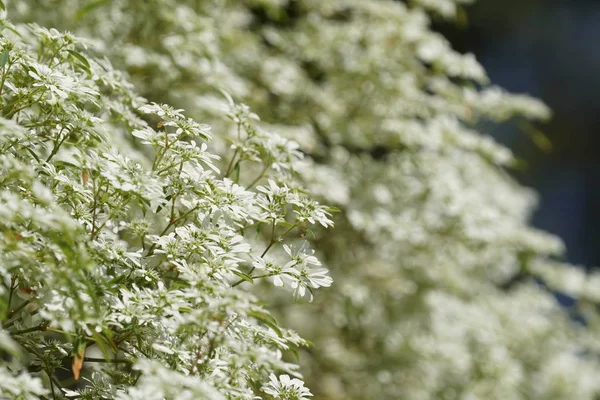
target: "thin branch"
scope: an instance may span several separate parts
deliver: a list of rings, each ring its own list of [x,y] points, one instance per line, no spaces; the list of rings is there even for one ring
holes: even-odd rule
[[[42,96],[46,93],[42,92],[39,97],[35,100],[31,100],[23,106],[15,110],[11,110],[9,114],[5,118],[10,119],[18,113],[23,110],[27,108],[40,101]],[[35,93],[35,91],[31,93],[31,94]]]
[[[14,292],[16,282],[17,278],[16,274],[13,274],[11,279],[11,283],[9,293],[8,304],[7,308],[8,312],[6,317],[8,320],[11,316],[10,310],[12,299]]]
[[[45,370],[45,371],[48,376],[50,383],[50,385],[52,396],[53,399],[56,400],[56,398],[54,384],[52,377],[53,378],[50,374],[48,370]]]
[[[266,165],[259,175],[247,186],[247,190],[253,187],[264,175],[267,172],[271,165],[269,164],[267,165]]]
[[[109,363],[122,363],[131,364],[135,363],[131,360],[125,359],[109,359],[90,357],[84,357],[84,362],[88,362]]]
[[[273,245],[276,242],[275,237],[275,228],[276,226],[274,218],[272,222],[272,227],[270,243],[269,244],[265,249],[261,255],[260,257],[263,258]]]
[[[239,148],[236,148],[236,149],[228,166],[225,175],[225,177],[229,177],[229,175],[231,172],[232,166],[234,165],[234,161],[236,157],[238,154]]]
[[[79,335],[74,333],[68,332],[55,328],[46,327],[45,331],[54,333],[58,333],[74,337],[79,336]],[[84,336],[82,337],[88,341],[93,341],[95,344],[96,340],[96,339],[92,337]]]
[[[48,322],[44,322],[36,326],[18,331],[10,332],[13,335],[19,335],[33,332],[42,331],[46,331],[48,324]]]
[[[156,174],[161,174],[164,172],[168,171],[168,170],[177,166],[181,164],[182,163],[181,161],[177,161],[177,162],[171,164],[157,171],[156,170]]]
[[[97,192],[96,189],[96,179],[92,177],[92,188],[94,195],[94,199],[92,209],[92,221],[91,238],[94,239],[96,232],[96,212],[99,193],[99,188]]]
[[[42,162],[41,161],[39,157],[33,150],[28,147],[24,148],[35,158],[38,163]]]
[[[268,245],[263,252],[260,257],[263,258],[272,247],[276,243],[278,242],[296,227],[296,224],[294,224],[280,236],[277,239],[275,236],[275,220],[273,220],[271,235],[271,239]],[[251,275],[255,269],[254,265],[250,270],[247,275],[252,279],[265,277],[270,275],[258,276],[254,276],[256,277],[251,276]],[[237,286],[246,281],[245,279],[240,279],[231,285],[232,288]]]
[[[11,318],[29,304],[30,304],[30,300],[27,300],[23,302],[23,303],[13,310],[10,310],[8,313],[8,318]]]
[[[70,133],[65,134],[60,140],[58,139],[62,134],[65,128],[64,126],[63,126],[58,134],[57,141],[56,139],[55,144],[50,154],[46,160],[46,162],[49,162],[56,154]]]
[[[4,87],[6,78],[11,67],[12,67],[12,63],[9,62],[7,66],[7,68],[3,68],[2,76],[2,80],[0,83],[0,94],[1,96]]]
[[[10,321],[3,325],[3,329],[7,329],[11,327],[18,321],[21,319],[20,316]],[[31,316],[35,315],[38,313],[39,309],[36,309],[30,313]]]
[[[160,237],[166,234],[166,233],[170,228],[171,226],[175,224],[175,222],[171,219],[168,224],[159,235],[159,237]],[[148,257],[148,256],[152,255],[155,249],[157,244],[155,242],[148,250],[144,257]]]

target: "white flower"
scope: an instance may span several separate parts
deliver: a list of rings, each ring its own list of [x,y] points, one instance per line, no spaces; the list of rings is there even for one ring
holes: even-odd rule
[[[293,260],[288,262],[282,266],[275,265],[274,263],[266,261],[263,257],[257,257],[253,256],[253,267],[257,269],[266,271],[269,274],[266,276],[271,276],[273,280],[273,285],[280,287],[284,285],[284,281],[293,283],[296,279],[298,275],[298,271],[293,267],[297,262]]]
[[[301,270],[301,277],[309,284],[314,288],[325,287],[329,287],[334,280],[328,275],[327,275],[329,271],[325,268],[305,268]]]
[[[272,372],[270,375],[270,382],[262,388],[264,392],[272,396],[276,399],[287,400],[307,400],[307,398],[313,396],[309,389],[304,386],[304,382],[296,378],[290,378],[290,376],[286,374],[281,374],[278,379]]]
[[[284,244],[283,247],[285,251],[293,260],[297,261],[297,263],[302,265],[306,264],[320,266],[321,262],[313,255],[315,251],[309,248],[309,241],[303,241],[301,246],[296,248],[295,247]]]
[[[257,189],[259,191],[270,197],[277,198],[285,198],[289,192],[289,188],[285,185],[279,187],[274,180],[270,179],[268,181],[269,185],[268,187],[264,186],[258,186]]]

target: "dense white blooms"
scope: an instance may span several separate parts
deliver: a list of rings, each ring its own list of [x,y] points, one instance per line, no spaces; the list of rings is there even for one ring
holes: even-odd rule
[[[511,151],[486,135],[489,125],[515,118],[537,120],[551,116],[541,101],[493,86],[473,55],[456,53],[445,38],[430,29],[430,14],[464,22],[466,0],[201,0],[118,0],[107,2],[36,0],[9,3],[9,18],[58,28],[7,23],[0,39],[0,127],[0,277],[0,349],[11,354],[10,368],[0,365],[13,398],[63,393],[68,397],[134,399],[307,399],[311,396],[327,399],[593,399],[598,396],[600,276],[556,261],[565,250],[559,239],[527,226],[536,195],[516,183],[508,174],[517,161]],[[66,361],[82,373],[81,386],[61,387],[54,373]],[[286,355],[307,343],[284,325],[295,328],[315,345],[299,359],[309,391]],[[564,308],[554,299],[555,291],[571,297],[574,305]]]
[[[304,157],[294,142],[263,130],[248,106],[235,104],[227,93],[229,116],[237,126],[238,140],[231,153],[229,166],[222,170],[222,158],[210,150],[211,128],[185,116],[184,110],[157,103],[146,103],[110,64],[86,53],[84,43],[72,35],[33,26],[5,24],[0,41],[0,90],[2,94],[0,149],[0,323],[0,397],[18,399],[58,398],[62,393],[69,398],[168,399],[255,399],[271,373],[296,373],[297,365],[284,361],[284,355],[308,344],[292,331],[281,327],[259,300],[239,284],[254,283],[267,276],[253,273],[257,262],[264,262],[269,250],[283,252],[282,242],[303,236],[310,225],[332,226],[331,210],[312,198],[293,168]],[[305,241],[300,252],[290,253],[286,268],[270,272],[269,277],[286,279],[298,298],[333,281]],[[65,382],[59,371],[70,363],[72,376]],[[268,188],[256,184],[275,174],[279,183],[270,179]],[[293,382],[301,396],[306,393],[296,377]],[[241,177],[242,163],[253,163],[243,171],[250,174]],[[267,245],[255,238],[265,231]]]
[[[128,389],[125,393],[117,393],[116,399],[121,400],[154,400],[171,399],[194,400],[201,400],[206,399],[223,400],[227,398],[225,397],[209,385],[201,380],[193,376],[186,376],[174,373],[170,370],[159,363],[145,360],[138,363],[135,367],[144,373],[136,386]]]
[[[40,379],[38,378],[32,377],[25,373],[16,376],[7,369],[0,367],[0,394],[1,398],[14,399],[33,400],[38,399],[42,396],[47,394],[48,390],[44,388]]]

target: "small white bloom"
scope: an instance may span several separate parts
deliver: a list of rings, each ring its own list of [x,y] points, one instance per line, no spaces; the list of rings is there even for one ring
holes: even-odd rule
[[[270,375],[270,382],[262,388],[263,391],[277,399],[286,400],[307,400],[307,398],[313,396],[309,389],[304,386],[304,382],[296,378],[290,378],[290,376],[286,374],[281,374],[278,379],[272,372]]]

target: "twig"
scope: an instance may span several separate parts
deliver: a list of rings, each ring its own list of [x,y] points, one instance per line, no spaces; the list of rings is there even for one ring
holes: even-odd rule
[[[251,188],[263,177],[266,172],[270,167],[270,164],[269,164],[267,165],[266,165],[259,175],[248,185],[246,189],[250,189]]]
[[[63,132],[65,128],[64,126],[63,126],[58,134],[57,140],[50,154],[46,160],[46,162],[49,162],[56,154],[70,133],[65,134],[59,141],[58,138]]]
[[[87,362],[109,363],[123,363],[132,364],[133,362],[132,360],[124,359],[109,359],[90,357],[84,357],[84,361]]]
[[[23,302],[23,303],[13,310],[10,310],[8,313],[8,318],[11,318],[29,304],[30,304],[30,300],[27,300]]]
[[[37,326],[18,331],[11,332],[12,335],[18,335],[39,331],[43,331],[47,330],[48,322],[44,322]]]

